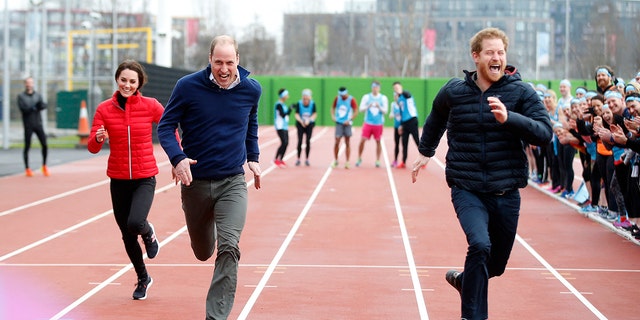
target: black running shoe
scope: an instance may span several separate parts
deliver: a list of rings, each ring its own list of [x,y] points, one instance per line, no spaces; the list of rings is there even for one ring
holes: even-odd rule
[[[136,300],[145,300],[147,297],[147,292],[148,288],[152,285],[153,281],[153,279],[149,276],[148,275],[146,279],[138,279],[138,281],[136,285],[136,288],[133,293],[133,299]]]
[[[159,251],[159,247],[156,235],[154,229],[153,224],[149,223],[150,230],[149,234],[143,236],[142,238],[144,243],[148,258],[152,259],[156,257]]]
[[[446,281],[453,287],[461,294],[461,289],[462,285],[460,277],[461,273],[455,270],[448,270],[445,276]]]

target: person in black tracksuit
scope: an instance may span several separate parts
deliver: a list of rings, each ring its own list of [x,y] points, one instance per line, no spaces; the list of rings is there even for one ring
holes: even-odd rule
[[[29,152],[31,145],[31,137],[35,133],[41,145],[42,151],[42,171],[45,176],[49,175],[47,167],[47,160],[48,148],[46,136],[41,115],[41,111],[47,108],[47,105],[44,101],[41,95],[34,90],[34,81],[32,77],[24,79],[25,91],[18,94],[17,99],[18,106],[22,114],[24,130],[24,143],[23,158],[25,166],[25,174],[30,177],[33,173],[30,168],[29,161]]]
[[[496,28],[487,28],[478,32],[471,40],[471,52],[477,71],[465,71],[466,79],[453,79],[443,86],[433,101],[433,108],[424,125],[419,147],[419,155],[412,165],[412,178],[415,183],[419,172],[434,154],[443,134],[447,131],[448,148],[445,173],[456,215],[467,239],[468,248],[463,271],[449,270],[444,278],[461,294],[461,319],[488,319],[488,280],[504,273],[515,239],[521,202],[519,189],[528,185],[528,163],[524,147],[526,143],[539,146],[548,144],[552,136],[552,129],[548,114],[542,102],[532,87],[522,81],[515,67],[507,65],[506,56],[508,38],[504,32]]]

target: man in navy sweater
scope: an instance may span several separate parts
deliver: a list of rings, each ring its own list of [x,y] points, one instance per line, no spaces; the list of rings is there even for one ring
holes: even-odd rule
[[[240,66],[237,42],[229,36],[216,36],[211,44],[207,68],[181,78],[175,86],[158,127],[159,140],[174,167],[172,172],[176,182],[181,181],[181,198],[192,249],[197,259],[206,262],[213,254],[217,244],[217,253],[213,275],[206,301],[206,319],[227,319],[234,302],[240,253],[238,245],[245,221],[247,209],[247,185],[245,181],[243,165],[246,161],[254,176],[255,189],[260,189],[260,177],[257,110],[262,88],[255,79],[248,78],[249,72]],[[179,126],[182,131],[182,144],[175,140],[175,130]]]

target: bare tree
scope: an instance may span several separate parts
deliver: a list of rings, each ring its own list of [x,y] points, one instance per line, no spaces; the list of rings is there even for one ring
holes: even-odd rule
[[[257,22],[255,22],[248,27],[243,41],[239,42],[239,49],[241,57],[241,64],[246,67],[254,73],[259,74],[265,74],[276,73],[279,68],[278,61],[276,54],[276,43],[273,37],[269,38],[266,31],[265,27]]]

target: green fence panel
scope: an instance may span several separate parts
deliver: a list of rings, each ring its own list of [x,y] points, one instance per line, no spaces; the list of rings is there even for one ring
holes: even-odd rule
[[[381,92],[387,96],[390,104],[393,99],[393,83],[399,81],[402,85],[404,90],[411,92],[416,104],[419,124],[421,127],[431,110],[433,101],[440,89],[451,78],[400,78],[382,77],[378,78],[322,77],[267,76],[255,76],[254,78],[259,81],[262,87],[262,95],[259,106],[258,120],[261,125],[273,125],[275,104],[278,98],[278,90],[285,87],[289,92],[289,99],[286,104],[291,105],[301,99],[301,91],[306,88],[311,89],[313,93],[313,99],[316,104],[318,115],[316,123],[322,126],[333,126],[331,115],[332,104],[340,87],[344,85],[359,104],[364,95],[370,92],[371,81],[378,80],[381,84]],[[595,88],[595,82],[591,80],[571,80],[572,86],[572,95],[579,86],[590,88]],[[554,90],[557,94],[560,80],[540,80],[530,82],[536,84],[540,83]],[[359,113],[354,122],[354,126],[361,126],[363,122],[363,114]],[[393,126],[393,121],[387,117],[385,122],[385,126]],[[295,125],[295,118],[290,115],[290,124]]]

